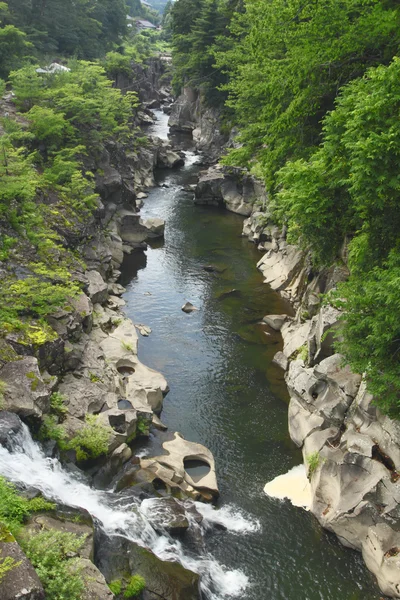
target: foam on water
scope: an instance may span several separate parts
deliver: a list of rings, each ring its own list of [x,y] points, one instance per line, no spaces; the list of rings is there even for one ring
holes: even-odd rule
[[[310,509],[312,497],[310,484],[307,475],[306,469],[304,465],[299,465],[294,467],[287,473],[279,476],[264,486],[264,491],[268,496],[282,500],[285,499],[289,499],[292,504],[297,507],[301,507],[307,510]]]
[[[261,530],[261,526],[259,521],[246,514],[235,507],[230,505],[226,505],[217,510],[211,505],[195,502],[197,511],[203,516],[203,522],[205,527],[210,527],[214,525],[221,525],[230,532],[239,533],[249,533]]]
[[[23,430],[12,439],[13,451],[9,451],[0,445],[0,474],[12,482],[39,489],[46,498],[73,507],[79,507],[87,510],[109,536],[121,536],[141,546],[149,548],[161,560],[178,561],[186,568],[198,573],[201,577],[201,587],[208,600],[219,600],[240,596],[249,582],[247,577],[241,570],[228,570],[207,553],[200,556],[188,554],[180,542],[170,537],[167,533],[161,535],[155,531],[147,515],[152,503],[147,503],[143,508],[133,500],[129,506],[118,506],[118,496],[91,488],[72,474],[63,469],[58,460],[46,458],[39,446],[32,440],[28,428],[23,424]],[[223,513],[208,506],[196,503],[196,508],[204,515],[204,528],[208,522],[222,523],[221,516],[212,518],[213,513]],[[246,519],[242,516],[242,530],[232,527],[232,521],[236,519],[234,509],[230,508],[223,519],[231,531],[252,531],[244,526]],[[187,517],[191,525],[195,523],[189,511]]]
[[[185,160],[184,158],[185,164],[185,168],[188,168],[195,164],[199,161],[200,157],[199,155],[191,151],[186,151],[184,152],[185,156]]]

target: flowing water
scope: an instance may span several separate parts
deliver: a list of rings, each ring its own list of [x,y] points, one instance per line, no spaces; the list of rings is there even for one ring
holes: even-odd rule
[[[70,506],[86,508],[107,535],[124,537],[152,550],[162,560],[174,559],[200,574],[204,596],[210,600],[237,598],[246,600],[373,600],[380,596],[359,555],[340,546],[336,539],[322,530],[310,514],[289,504],[267,497],[263,492],[264,484],[299,463],[302,457],[290,441],[287,432],[287,395],[281,371],[271,364],[272,357],[281,346],[280,336],[259,322],[263,314],[284,312],[291,309],[264,284],[254,265],[259,256],[255,248],[241,237],[242,218],[221,210],[193,206],[192,195],[182,191],[182,186],[194,182],[198,168],[194,153],[187,152],[186,168],[160,175],[160,184],[168,185],[152,190],[143,210],[143,216],[159,216],[167,221],[165,243],[130,255],[123,265],[122,282],[127,285],[126,312],[134,321],[152,327],[151,336],[140,340],[139,351],[142,362],[163,372],[172,388],[165,400],[162,419],[171,429],[180,431],[187,439],[205,444],[214,453],[221,496],[216,510],[209,505],[195,504],[204,519],[200,527],[206,550],[195,555],[167,534],[156,531],[155,522],[163,517],[155,511],[152,500],[133,500],[128,506],[114,493],[95,490],[69,473],[54,459],[46,458],[25,427],[14,439],[12,453],[0,446],[0,473],[12,481],[39,489],[48,498]],[[155,436],[137,452],[143,455],[157,449],[160,440]],[[179,309],[188,299],[199,309],[188,316]],[[161,112],[156,134],[166,137],[166,118]],[[188,514],[191,527],[199,527]]]

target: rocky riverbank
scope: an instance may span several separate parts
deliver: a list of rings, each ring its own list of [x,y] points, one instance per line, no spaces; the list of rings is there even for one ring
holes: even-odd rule
[[[341,316],[340,312],[321,298],[348,277],[345,249],[340,263],[318,270],[314,270],[309,256],[298,247],[287,242],[285,228],[278,227],[271,219],[267,194],[259,182],[244,172],[222,168],[217,165],[202,173],[195,192],[195,203],[223,205],[229,210],[249,217],[244,221],[243,233],[263,254],[257,265],[264,276],[264,281],[291,303],[296,315],[266,315],[264,321],[274,330],[281,330],[284,349],[275,355],[274,362],[283,368],[290,396],[289,415],[289,430],[291,438],[302,451],[312,490],[311,510],[322,526],[335,533],[343,544],[361,552],[367,566],[376,577],[383,593],[391,597],[400,597],[400,572],[398,565],[400,538],[398,531],[399,517],[400,425],[381,413],[376,407],[360,375],[351,372],[333,346],[333,333]]]

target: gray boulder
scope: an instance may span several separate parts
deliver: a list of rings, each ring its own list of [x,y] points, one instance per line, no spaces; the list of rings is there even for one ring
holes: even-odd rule
[[[43,413],[48,411],[51,392],[51,387],[44,382],[38,367],[38,362],[36,358],[28,355],[20,360],[8,363],[0,370],[0,380],[4,382],[6,387],[4,393],[4,408],[9,411],[14,412],[23,417],[41,417]]]
[[[88,283],[87,288],[87,292],[93,304],[97,303],[102,304],[106,302],[108,295],[108,287],[101,274],[97,271],[92,270],[86,272],[86,276]]]

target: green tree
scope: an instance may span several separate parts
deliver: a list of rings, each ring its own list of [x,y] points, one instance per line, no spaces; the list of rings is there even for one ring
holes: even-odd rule
[[[378,0],[324,0],[320,2],[304,2],[300,0],[274,0],[268,1],[248,0],[245,13],[236,15],[230,28],[238,43],[217,55],[217,65],[229,73],[229,82],[226,87],[229,94],[229,102],[241,131],[242,148],[232,151],[229,161],[234,164],[250,165],[255,160],[259,161],[269,187],[274,186],[276,171],[289,159],[308,157],[320,141],[321,119],[333,106],[338,89],[349,81],[362,75],[368,66],[389,62],[398,50],[398,38],[399,10],[395,3]]]

